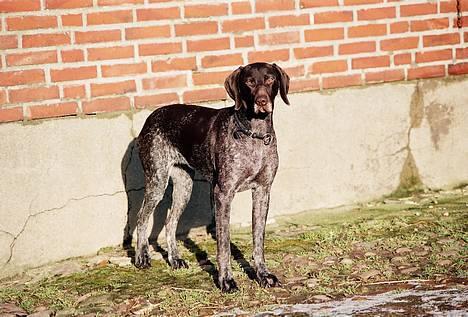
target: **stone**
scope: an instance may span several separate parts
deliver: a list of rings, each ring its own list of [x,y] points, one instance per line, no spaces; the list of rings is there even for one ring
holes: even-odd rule
[[[371,278],[376,276],[380,274],[380,271],[375,269],[371,269],[373,270],[366,271],[360,274],[359,273],[359,278],[360,276],[361,280],[366,281]]]
[[[131,258],[127,257],[110,257],[109,260],[110,263],[113,264],[117,265],[120,267],[130,266],[132,265]]]
[[[415,272],[418,271],[419,268],[417,267],[409,267],[407,268],[402,269],[399,271],[403,274],[410,274]]]
[[[404,247],[402,247],[397,249],[394,251],[398,254],[403,254],[410,253],[412,250],[410,248]]]
[[[346,265],[351,265],[355,262],[352,259],[348,258],[343,258],[340,262],[341,264]]]

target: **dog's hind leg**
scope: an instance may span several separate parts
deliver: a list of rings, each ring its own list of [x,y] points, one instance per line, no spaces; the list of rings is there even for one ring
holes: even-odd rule
[[[135,266],[139,268],[147,268],[151,266],[151,260],[148,248],[149,248],[147,232],[147,227],[149,219],[162,199],[168,183],[169,175],[169,169],[161,166],[151,177],[146,179],[144,199],[142,206],[137,216],[137,249],[135,261]]]
[[[187,263],[181,258],[177,247],[176,236],[177,227],[179,219],[185,208],[190,198],[192,190],[193,182],[192,178],[193,176],[193,172],[187,168],[186,170],[183,166],[173,166],[170,173],[173,184],[172,206],[170,211],[168,213],[166,221],[166,238],[168,246],[168,259],[171,267],[175,269],[184,268],[188,268]]]

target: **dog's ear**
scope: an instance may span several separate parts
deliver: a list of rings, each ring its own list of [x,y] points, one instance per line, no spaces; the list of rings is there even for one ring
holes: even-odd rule
[[[243,68],[241,65],[240,67],[230,74],[226,79],[224,84],[226,90],[229,95],[235,102],[235,110],[239,110],[244,104],[243,99],[242,101],[240,90],[240,84],[239,80],[240,78],[240,74]]]
[[[278,77],[279,83],[280,95],[284,102],[288,105],[290,104],[288,99],[287,96],[289,89],[289,83],[290,79],[286,72],[281,68],[277,65],[273,63],[273,66],[278,73],[279,75],[279,79]]]

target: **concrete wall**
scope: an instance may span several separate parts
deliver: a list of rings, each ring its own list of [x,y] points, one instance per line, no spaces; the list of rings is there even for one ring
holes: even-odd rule
[[[275,112],[275,122],[279,145],[280,167],[273,187],[270,217],[316,208],[331,207],[369,200],[391,193],[400,187],[423,184],[431,188],[451,187],[468,181],[468,77],[378,85],[364,88],[349,88],[336,91],[300,93],[290,95],[291,107],[278,102]],[[82,118],[49,119],[26,124],[17,122],[0,125],[0,197],[0,275],[64,258],[92,253],[105,246],[121,244],[134,228],[134,216],[140,206],[144,186],[140,162],[132,144],[150,111],[144,110],[136,113],[107,114]],[[197,178],[191,202],[182,219],[180,231],[209,224],[212,218],[209,202],[209,186],[202,180]],[[232,211],[232,223],[250,223],[250,192],[237,194]],[[164,214],[171,202],[168,194],[155,219],[153,237],[160,236]]]

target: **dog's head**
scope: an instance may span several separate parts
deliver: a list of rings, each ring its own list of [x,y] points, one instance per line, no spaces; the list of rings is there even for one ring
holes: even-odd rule
[[[229,95],[235,102],[235,109],[239,110],[243,108],[254,115],[265,116],[273,111],[274,105],[274,100],[279,91],[284,102],[289,105],[289,101],[287,97],[289,86],[289,77],[280,67],[275,64],[261,63],[253,63],[239,68],[229,75],[225,82],[225,87]]]

